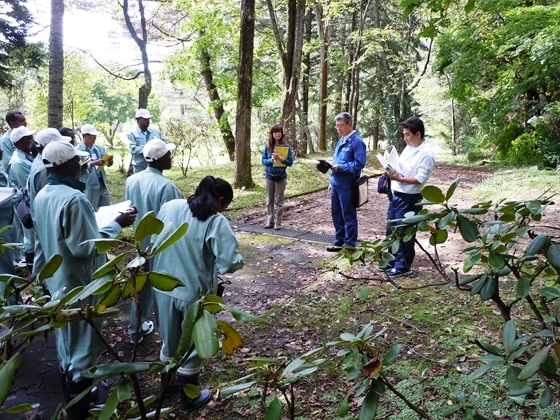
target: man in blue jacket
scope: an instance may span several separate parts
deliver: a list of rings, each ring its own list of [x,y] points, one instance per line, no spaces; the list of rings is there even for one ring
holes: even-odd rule
[[[343,245],[356,246],[358,235],[358,228],[357,213],[353,198],[355,181],[361,176],[361,171],[364,167],[366,162],[366,146],[362,139],[353,128],[351,114],[344,112],[335,116],[335,121],[337,132],[341,136],[335,147],[331,172],[330,184],[328,190],[331,195],[331,209],[333,222],[335,229],[335,242],[325,248],[330,252],[339,252]]]
[[[92,159],[88,162],[87,172],[82,176],[86,186],[85,194],[96,212],[98,211],[100,206],[106,206],[110,205],[110,198],[104,166],[108,163],[103,159],[106,154],[106,148],[95,144],[97,135],[100,134],[92,124],[84,124],[80,131],[81,131],[83,142],[78,145],[76,149],[87,152]]]
[[[147,168],[148,164],[143,155],[143,147],[150,141],[156,139],[164,140],[163,139],[161,132],[154,128],[149,127],[152,116],[147,109],[138,109],[135,114],[137,123],[137,126],[130,131],[127,135],[128,147],[133,159],[133,170],[135,174]]]

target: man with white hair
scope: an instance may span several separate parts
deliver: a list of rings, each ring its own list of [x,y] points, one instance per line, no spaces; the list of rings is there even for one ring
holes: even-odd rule
[[[142,153],[145,145],[150,141],[156,139],[164,140],[159,130],[149,127],[152,116],[147,109],[137,109],[135,116],[138,125],[127,134],[128,147],[133,159],[133,170],[135,174],[145,169],[149,166]]]
[[[83,179],[86,185],[85,193],[94,208],[94,211],[98,211],[99,207],[110,205],[110,198],[105,170],[105,165],[110,164],[103,159],[106,154],[106,148],[95,144],[97,136],[100,134],[92,124],[84,124],[80,130],[84,141],[78,145],[77,149],[88,153],[92,161],[87,162],[88,167]]]
[[[98,228],[93,208],[84,194],[85,184],[79,181],[81,170],[81,157],[89,155],[73,147],[68,141],[55,141],[48,144],[44,149],[42,155],[48,175],[47,185],[38,193],[33,204],[33,213],[35,217],[35,225],[47,260],[57,253],[62,256],[61,266],[46,282],[51,294],[63,289],[66,293],[80,286],[87,286],[92,280],[92,273],[106,263],[107,259],[105,255],[99,255],[94,244],[90,240],[98,238],[115,238],[123,227],[131,225],[136,217],[136,211],[128,211],[119,215],[103,229]],[[96,365],[102,342],[92,326],[82,320],[70,322],[55,331],[64,397],[67,403],[92,385],[92,380],[81,376],[82,371]],[[91,401],[91,392],[67,410],[70,418],[77,419],[87,419]],[[90,296],[74,306],[94,305],[99,297]],[[92,321],[101,332],[103,320],[97,319]]]
[[[181,198],[181,194],[173,182],[162,175],[163,171],[171,169],[172,163],[171,151],[175,149],[175,144],[167,144],[161,140],[155,139],[143,146],[143,155],[148,165],[147,169],[131,176],[126,181],[126,188],[125,199],[133,202],[138,211],[138,216],[134,226],[135,230],[143,216],[152,210],[156,216],[162,205],[171,200]],[[131,343],[141,342],[144,336],[153,331],[153,322],[146,320],[152,310],[153,294],[151,285],[147,282],[139,295],[140,317],[140,328],[137,327],[138,323],[137,309],[134,300],[131,307],[129,334]],[[146,249],[149,244],[150,236],[143,240],[142,249]],[[144,265],[144,271],[150,271],[149,261]]]

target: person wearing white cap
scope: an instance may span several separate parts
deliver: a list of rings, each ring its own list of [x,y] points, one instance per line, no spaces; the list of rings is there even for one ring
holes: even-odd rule
[[[3,152],[2,160],[1,161],[3,170],[8,173],[8,166],[15,149],[15,147],[10,137],[13,129],[23,126],[26,126],[26,119],[23,113],[19,111],[15,110],[7,113],[5,118],[9,128],[0,138],[0,147],[2,148]]]
[[[18,191],[15,185],[11,180],[7,173],[0,167],[0,187],[7,188],[12,188],[17,191],[13,196],[0,202],[0,227],[9,226],[13,227],[0,233],[0,238],[7,243],[12,243],[21,242],[21,239],[18,239],[22,231],[17,227],[21,226],[18,222],[16,214],[15,207],[22,197],[22,193]],[[15,275],[16,273],[14,265],[14,260],[15,254],[10,248],[5,248],[3,253],[0,254],[0,274]],[[0,282],[0,293],[3,294],[5,282]],[[0,147],[0,160],[4,152]]]
[[[87,152],[92,159],[88,164],[88,170],[83,179],[86,184],[85,194],[90,201],[95,211],[98,211],[99,207],[110,205],[110,198],[109,191],[107,187],[107,180],[104,168],[107,162],[103,158],[106,153],[106,149],[99,145],[95,144],[97,135],[100,134],[92,124],[84,124],[80,130],[84,141],[78,145],[77,149]]]
[[[10,138],[14,145],[15,149],[8,166],[8,174],[18,189],[22,194],[26,186],[33,160],[31,153],[33,142],[33,135],[36,130],[28,130],[26,126],[22,126],[12,130]],[[23,229],[23,250],[28,268],[32,268],[34,256],[34,234],[32,230],[28,229]]]
[[[85,185],[78,180],[81,172],[80,156],[88,156],[85,152],[79,151],[66,141],[55,141],[48,144],[43,150],[42,156],[48,175],[47,185],[38,193],[33,204],[33,213],[35,217],[35,225],[47,260],[57,253],[62,256],[61,266],[46,282],[50,292],[54,293],[64,288],[66,294],[76,287],[88,285],[92,280],[92,274],[108,260],[105,255],[99,255],[94,245],[90,240],[98,238],[114,238],[120,233],[123,227],[131,225],[135,221],[136,213],[132,210],[121,214],[112,222],[102,229],[98,228],[93,208],[84,194]],[[78,394],[91,386],[92,380],[81,376],[82,371],[97,364],[98,356],[102,343],[93,328],[86,321],[72,321],[63,327],[55,329],[57,349],[63,381],[64,397],[67,403]],[[72,418],[86,419],[90,407],[91,392],[67,410]],[[95,304],[97,297],[93,296],[82,300],[76,307]],[[93,320],[97,327],[101,331],[103,320]]]
[[[132,155],[133,163],[133,170],[135,174],[147,168],[148,165],[142,152],[145,145],[150,141],[156,139],[164,140],[159,130],[149,127],[152,116],[147,109],[137,109],[135,116],[138,125],[127,134],[128,148]]]
[[[143,149],[143,155],[148,165],[146,169],[127,178],[126,185],[125,200],[131,200],[138,210],[138,216],[134,226],[135,230],[143,216],[152,210],[156,216],[163,204],[171,200],[181,198],[181,194],[173,182],[162,175],[163,171],[171,168],[172,164],[171,151],[175,149],[175,145],[166,143],[158,139],[154,139],[145,145]],[[130,318],[129,333],[131,343],[142,341],[144,336],[152,332],[154,327],[153,322],[146,320],[151,312],[153,297],[152,287],[147,283],[139,295],[140,317],[140,324],[138,322],[137,309],[134,301],[132,302]],[[149,245],[150,237],[144,239],[142,246],[143,250]],[[149,261],[143,269],[149,272]]]
[[[46,145],[53,141],[60,141],[71,142],[71,137],[62,136],[58,130],[54,128],[48,128],[38,132],[35,137],[35,141],[38,153],[31,166],[26,188],[28,192],[30,210],[37,194],[47,183],[47,172],[42,159],[42,151]],[[34,228],[35,239],[34,240],[34,258],[32,275],[34,276],[39,273],[45,263],[44,256],[40,242],[37,237],[37,234]],[[31,210],[31,220],[35,218]]]

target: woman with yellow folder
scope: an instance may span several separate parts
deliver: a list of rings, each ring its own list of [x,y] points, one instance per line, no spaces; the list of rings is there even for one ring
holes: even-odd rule
[[[293,165],[293,156],[291,147],[284,139],[283,129],[281,125],[275,124],[270,129],[268,141],[264,148],[262,155],[262,164],[265,165],[265,178],[267,197],[267,221],[263,228],[268,229],[273,228],[277,230],[282,229],[283,205],[284,197],[287,181],[286,167]]]

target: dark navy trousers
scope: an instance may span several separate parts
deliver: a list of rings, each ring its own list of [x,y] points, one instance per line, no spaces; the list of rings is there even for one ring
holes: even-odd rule
[[[416,205],[422,198],[422,194],[408,194],[397,192],[393,192],[393,200],[390,202],[387,214],[387,220],[386,235],[389,236],[392,232],[391,226],[394,226],[395,224],[390,223],[391,220],[402,219],[406,213],[413,212],[416,214],[421,210],[421,206]],[[396,259],[389,263],[389,267],[393,267],[398,270],[405,271],[409,270],[413,262],[415,255],[415,245],[414,241],[415,237],[413,237],[407,242],[401,241],[398,252],[394,255]],[[402,231],[404,227],[399,227],[398,230]]]
[[[335,230],[335,239],[334,244],[343,246],[343,244],[356,246],[358,235],[358,224],[356,207],[354,206],[352,186],[349,188],[344,188],[333,186],[331,188],[331,201],[332,217]]]

